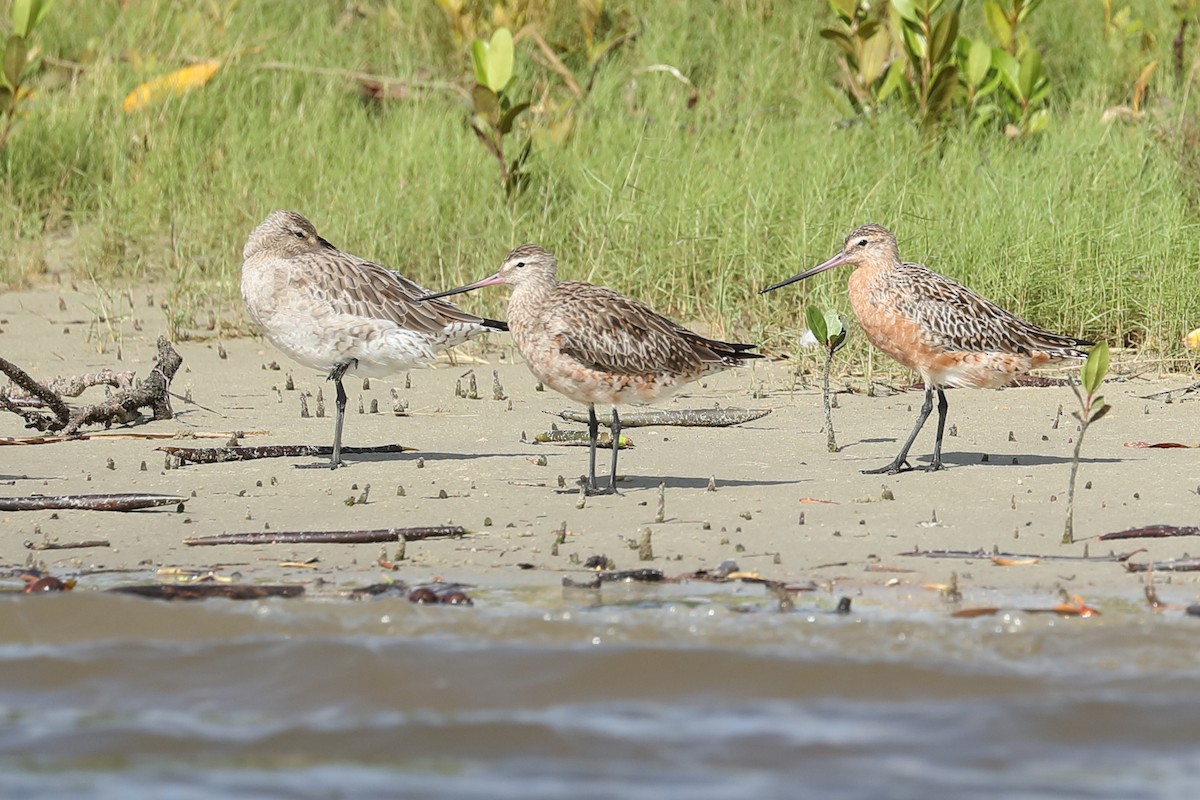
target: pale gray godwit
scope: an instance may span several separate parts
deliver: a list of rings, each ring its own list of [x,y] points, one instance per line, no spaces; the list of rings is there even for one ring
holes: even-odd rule
[[[538,245],[524,244],[510,251],[496,274],[466,286],[421,297],[426,301],[500,283],[513,286],[506,316],[515,345],[534,376],[546,386],[589,408],[589,474],[583,490],[588,494],[616,493],[619,422],[617,403],[649,403],[668,396],[687,383],[718,370],[744,365],[746,360],[762,356],[747,351],[756,346],[707,339],[654,312],[645,304],[609,289],[578,281],[558,281],[555,256]],[[595,403],[612,403],[611,432],[613,440],[609,485],[602,490],[597,486],[595,468],[599,424],[595,412]]]
[[[506,330],[506,324],[465,313],[448,302],[422,303],[416,301],[426,290],[392,270],[344,252],[320,237],[311,222],[296,212],[276,210],[251,232],[243,251],[241,291],[249,316],[259,325],[270,342],[300,364],[325,372],[336,385],[336,419],[330,467],[335,469],[341,463],[341,438],[347,396],[341,380],[348,373],[380,377],[434,362],[437,351],[489,330]]]
[[[913,430],[894,461],[883,467],[863,472],[894,474],[913,467],[907,463],[907,454],[932,409],[932,391],[938,390],[938,429],[929,470],[942,469],[941,450],[947,407],[945,387],[1000,388],[1034,367],[1087,356],[1080,348],[1093,343],[1050,332],[1023,320],[950,279],[919,264],[902,262],[894,234],[882,226],[868,223],[847,236],[842,251],[826,261],[798,275],[761,290],[766,293],[843,264],[856,266],[849,279],[850,303],[865,335],[875,346],[922,376],[926,395]]]

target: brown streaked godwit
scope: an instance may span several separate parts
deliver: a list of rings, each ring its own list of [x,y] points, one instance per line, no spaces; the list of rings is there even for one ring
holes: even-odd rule
[[[328,373],[328,379],[336,383],[336,419],[330,468],[341,466],[341,438],[347,396],[341,380],[348,372],[377,378],[433,362],[438,351],[489,330],[507,330],[506,324],[465,313],[448,302],[422,303],[416,301],[427,290],[389,269],[344,252],[320,237],[311,222],[296,212],[276,210],[251,232],[243,251],[241,291],[249,316],[260,326],[272,344],[303,365]]]
[[[707,339],[654,312],[644,304],[609,289],[578,281],[558,281],[554,254],[537,245],[526,243],[510,251],[496,274],[466,286],[421,297],[426,301],[500,283],[513,286],[506,317],[516,346],[532,373],[546,386],[589,408],[589,474],[583,489],[589,494],[616,493],[619,422],[617,403],[649,403],[668,396],[687,383],[716,371],[738,366],[761,355],[747,351],[756,346]],[[598,488],[595,471],[598,427],[595,404],[612,403],[611,430],[613,443],[608,487]]]
[[[919,264],[902,262],[894,234],[882,226],[868,223],[847,236],[841,253],[798,275],[761,290],[763,294],[843,264],[856,266],[849,279],[849,296],[854,313],[869,341],[900,363],[920,373],[925,384],[925,398],[913,430],[894,461],[881,468],[863,472],[892,474],[911,469],[906,456],[933,407],[932,391],[938,393],[938,428],[929,470],[942,469],[941,450],[947,407],[944,387],[998,388],[1009,384],[1016,376],[1046,364],[1087,357],[1080,348],[1093,343],[1053,333],[1023,320],[951,280]]]

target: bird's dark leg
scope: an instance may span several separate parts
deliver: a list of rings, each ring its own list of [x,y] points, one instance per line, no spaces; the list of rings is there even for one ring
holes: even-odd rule
[[[941,452],[943,436],[948,406],[947,400],[943,390],[938,388],[938,417],[937,434],[934,447],[931,464],[927,467],[927,471],[934,471],[941,470],[943,466],[941,459]]]
[[[617,464],[619,448],[619,440],[621,428],[617,407],[615,405],[612,407],[611,432],[611,445],[612,449],[610,477],[609,484],[609,493],[617,493],[616,483],[617,479]]]
[[[590,443],[589,458],[589,473],[584,488],[586,494],[593,494],[597,493],[596,478],[596,453],[599,428],[594,405],[589,403],[588,410],[588,430]]]
[[[354,362],[350,361],[337,364],[330,371],[328,379],[334,381],[336,386],[336,416],[334,438],[330,464],[332,470],[342,465],[341,456],[341,439],[346,405],[348,399],[342,381],[345,374]]]
[[[883,467],[870,470],[863,470],[863,474],[895,474],[913,469],[907,462],[907,455],[918,434],[933,409],[932,386],[927,385],[924,401],[922,405],[915,425],[910,435],[894,461]],[[944,402],[944,395],[942,395],[942,402]]]

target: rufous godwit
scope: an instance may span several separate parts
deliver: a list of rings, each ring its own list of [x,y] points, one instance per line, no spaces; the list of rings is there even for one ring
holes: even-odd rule
[[[761,355],[747,351],[756,345],[728,343],[705,338],[654,312],[645,304],[609,289],[578,281],[558,281],[554,254],[537,245],[526,243],[510,251],[496,274],[466,286],[421,297],[430,300],[497,284],[509,284],[512,288],[506,317],[516,346],[532,373],[545,385],[571,399],[589,406],[589,474],[583,489],[588,494],[616,493],[619,422],[617,403],[649,403],[670,395],[685,384],[716,371],[738,366]],[[612,460],[608,486],[602,489],[596,484],[596,454],[599,426],[595,411],[595,403],[611,403]]]
[[[1023,320],[948,278],[921,265],[901,261],[895,235],[883,226],[868,223],[847,236],[842,251],[826,261],[798,275],[761,290],[763,294],[843,264],[856,266],[849,279],[849,295],[853,311],[864,333],[873,345],[922,376],[926,395],[915,426],[894,461],[883,467],[863,472],[894,474],[911,468],[906,456],[932,409],[934,389],[938,395],[938,428],[929,470],[942,469],[941,451],[947,408],[944,387],[1000,388],[1012,382],[1018,375],[1046,364],[1087,357],[1079,347],[1091,346],[1092,342],[1055,334]]]
[[[420,303],[416,299],[427,291],[398,273],[340,250],[321,237],[310,221],[296,212],[276,210],[251,232],[243,251],[241,292],[248,312],[272,344],[303,365],[328,373],[328,378],[336,383],[336,418],[330,468],[341,465],[341,438],[347,396],[341,380],[348,373],[380,377],[434,362],[437,351],[489,330],[507,330],[506,324],[465,313],[448,302]]]

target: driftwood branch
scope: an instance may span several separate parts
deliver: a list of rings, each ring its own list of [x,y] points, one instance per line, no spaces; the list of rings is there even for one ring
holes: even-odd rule
[[[1098,540],[1113,540],[1143,538],[1158,538],[1200,535],[1200,527],[1188,526],[1153,525],[1114,532],[1099,536]]]
[[[399,541],[402,537],[406,541],[436,538],[459,538],[467,533],[462,526],[426,526],[418,527],[347,531],[271,531],[225,534],[184,539],[184,544],[190,546],[237,545],[320,543],[364,544]]]
[[[26,395],[39,399],[54,412],[56,418],[61,423],[56,430],[68,424],[71,414],[71,410],[58,394],[36,381],[21,368],[5,359],[0,358],[0,371],[4,372],[14,384],[22,390]],[[13,406],[5,395],[5,405],[8,410],[14,410]],[[30,418],[23,413],[28,423]],[[40,431],[48,428],[39,428]]]
[[[47,541],[41,542],[35,542],[27,540],[24,544],[26,549],[38,551],[53,550],[79,549],[111,546],[109,540],[95,539],[97,540],[85,540],[70,542]]]
[[[158,355],[157,364],[146,379],[135,386],[131,385],[103,401],[73,410],[63,399],[62,395],[74,396],[90,385],[106,384],[120,386],[127,374],[98,373],[65,380],[59,379],[50,385],[44,385],[31,378],[22,368],[0,358],[0,368],[24,394],[41,402],[52,412],[51,416],[23,406],[20,400],[0,393],[0,408],[16,413],[25,419],[27,427],[69,436],[74,434],[84,425],[101,423],[107,426],[117,422],[124,422],[135,419],[140,408],[151,408],[155,421],[173,418],[168,391],[172,379],[182,363],[181,358],[164,336],[157,339]]]

